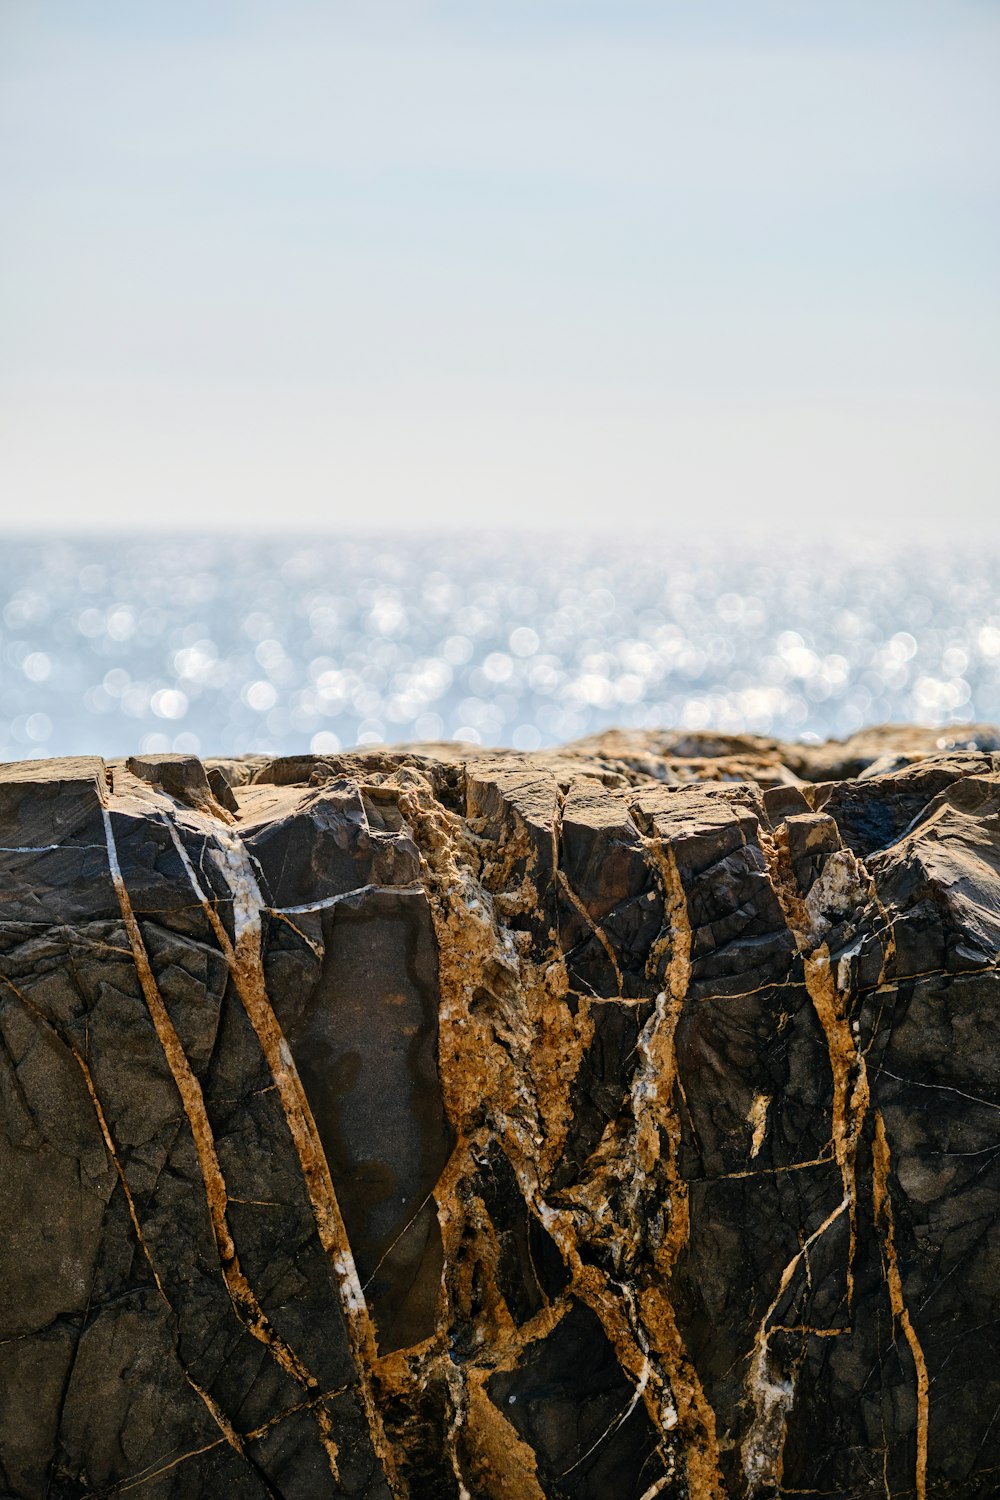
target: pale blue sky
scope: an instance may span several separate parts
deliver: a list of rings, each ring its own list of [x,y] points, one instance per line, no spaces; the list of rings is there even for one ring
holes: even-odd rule
[[[2,518],[16,524],[244,525],[461,524],[799,527],[812,536],[838,525],[917,529],[933,517],[1000,536],[1000,7],[990,1],[692,0],[545,0],[439,4],[283,0],[0,0],[0,469]]]

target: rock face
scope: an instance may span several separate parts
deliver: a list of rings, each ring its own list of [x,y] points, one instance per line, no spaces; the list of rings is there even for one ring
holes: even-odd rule
[[[872,732],[848,744],[808,747],[741,738],[616,734],[538,755],[426,746],[322,758],[59,760],[0,767],[0,1321],[0,1494],[24,1500],[113,1495],[460,1500],[651,1500],[658,1497],[985,1497],[1000,1494],[1000,979],[1000,739],[976,729]]]

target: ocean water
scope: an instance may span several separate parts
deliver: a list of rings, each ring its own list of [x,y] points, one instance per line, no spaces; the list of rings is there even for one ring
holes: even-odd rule
[[[613,725],[745,731],[791,738],[839,736],[887,720],[939,724],[1000,719],[1000,559],[995,551],[971,548],[854,552],[713,543],[695,546],[626,533],[613,541],[510,536],[265,538],[120,536],[95,539],[0,537],[0,758],[171,750],[204,753],[331,751],[360,744],[446,738],[529,749],[563,742]]]

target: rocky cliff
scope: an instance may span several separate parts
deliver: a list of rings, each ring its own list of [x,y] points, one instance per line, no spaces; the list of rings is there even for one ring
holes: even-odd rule
[[[1000,981],[1000,740],[975,727],[956,735],[892,730],[814,748],[747,739],[613,734],[543,755],[422,746],[325,758],[56,760],[0,767],[0,1287],[0,1492],[15,1497],[410,1497],[414,1500],[651,1500],[658,1497],[985,1497],[1000,1494]]]

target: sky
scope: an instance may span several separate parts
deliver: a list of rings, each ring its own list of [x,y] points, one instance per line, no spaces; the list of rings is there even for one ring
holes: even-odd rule
[[[460,3],[311,0],[0,0],[0,522],[9,528],[299,530],[495,527],[574,531],[739,533],[813,540],[831,535],[1000,536],[1000,7],[991,0],[682,0],[466,0]]]

